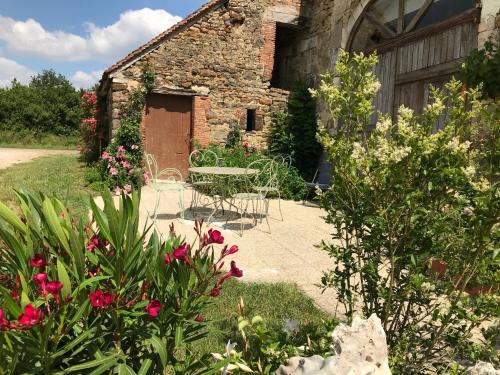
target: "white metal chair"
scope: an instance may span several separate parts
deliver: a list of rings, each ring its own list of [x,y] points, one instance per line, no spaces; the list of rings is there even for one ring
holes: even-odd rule
[[[179,195],[180,218],[184,219],[184,190],[187,185],[183,180],[181,172],[174,168],[166,168],[159,171],[158,164],[153,154],[146,154],[146,160],[151,180],[151,185],[156,193],[156,201],[153,216],[153,223],[157,219],[161,193],[165,191],[177,191]]]
[[[240,235],[243,236],[243,227],[244,229],[243,217],[249,213],[249,205],[252,204],[254,226],[257,222],[257,214],[260,213],[263,217],[264,215],[270,232],[270,226],[267,215],[267,209],[259,212],[261,205],[265,205],[265,197],[261,191],[256,191],[255,186],[266,185],[260,182],[262,174],[266,171],[267,166],[271,161],[268,159],[262,159],[253,162],[248,165],[244,176],[243,191],[237,192],[232,195],[232,201],[239,204],[234,204],[238,209],[240,216]],[[258,170],[258,173],[252,173],[252,170]],[[266,186],[260,186],[265,190]]]
[[[261,174],[262,178],[259,179],[259,184],[252,189],[262,195],[266,210],[266,219],[268,214],[271,195],[277,195],[278,199],[278,203],[281,219],[283,222],[283,216],[281,206],[281,199],[280,182],[278,174],[280,166],[288,164],[288,159],[282,156],[277,156],[266,163],[263,167]]]
[[[201,193],[207,193],[208,189],[213,186],[213,180],[212,176],[200,174],[191,174],[190,177],[191,186],[193,187],[192,192],[192,197],[190,206],[190,210],[193,211],[193,206],[196,207],[201,198]],[[189,167],[198,167],[203,166],[216,167],[220,165],[220,160],[216,153],[210,150],[194,150],[189,157]]]

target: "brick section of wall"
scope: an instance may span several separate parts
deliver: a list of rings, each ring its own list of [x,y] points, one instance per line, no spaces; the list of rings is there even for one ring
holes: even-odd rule
[[[211,139],[210,135],[210,131],[207,125],[207,116],[210,116],[210,111],[211,105],[210,98],[206,97],[198,96],[193,96],[192,129],[192,133],[191,135],[192,139],[198,141],[202,147],[207,147]]]
[[[263,77],[266,81],[272,79],[275,57],[276,30],[276,22],[272,21],[265,21],[262,26],[261,33],[264,39],[264,45],[261,51],[260,56],[260,61],[264,68]]]

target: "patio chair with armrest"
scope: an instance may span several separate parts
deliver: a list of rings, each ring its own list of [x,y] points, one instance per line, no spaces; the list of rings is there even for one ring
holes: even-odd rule
[[[157,162],[153,154],[146,154],[146,160],[149,173],[151,177],[151,187],[156,191],[156,198],[155,207],[153,215],[153,222],[156,221],[158,214],[158,209],[160,201],[161,193],[167,191],[174,191],[178,192],[179,198],[180,217],[184,220],[184,191],[187,186],[186,182],[184,182],[181,172],[174,168],[166,168],[162,170],[159,170]]]

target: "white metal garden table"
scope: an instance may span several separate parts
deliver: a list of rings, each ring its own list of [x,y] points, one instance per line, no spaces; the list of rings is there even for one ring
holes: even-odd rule
[[[259,171],[256,169],[252,169],[233,167],[216,167],[193,167],[189,168],[189,172],[193,174],[198,174],[210,176],[213,182],[213,188],[215,192],[212,196],[212,201],[214,208],[207,221],[210,222],[210,221],[220,207],[223,209],[223,204],[226,203],[231,207],[238,209],[231,200],[232,195],[235,193],[234,188],[234,181],[248,176],[257,174]]]

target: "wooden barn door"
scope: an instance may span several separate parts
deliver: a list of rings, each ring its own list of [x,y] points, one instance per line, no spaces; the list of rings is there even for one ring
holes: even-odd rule
[[[473,23],[466,23],[449,29],[398,48],[398,64],[396,72],[394,103],[395,113],[401,104],[411,108],[420,113],[424,106],[428,104],[429,95],[429,85],[440,88],[457,73],[461,62],[477,47],[477,25]]]
[[[170,168],[177,168],[186,179],[188,175],[188,161],[190,148],[192,98],[188,96],[169,95],[157,94],[151,94],[147,96],[146,106],[145,129],[146,141],[146,152],[154,155],[159,165],[159,169]]]
[[[359,19],[348,42],[349,50],[368,53],[376,52],[380,61],[374,69],[381,84],[378,94],[373,103],[378,112],[394,116],[402,104],[420,113],[429,101],[429,88],[430,84],[440,87],[458,71],[461,64],[477,46],[478,24],[480,13],[474,0],[372,0]],[[371,120],[372,127],[376,124],[378,115],[374,114]]]

